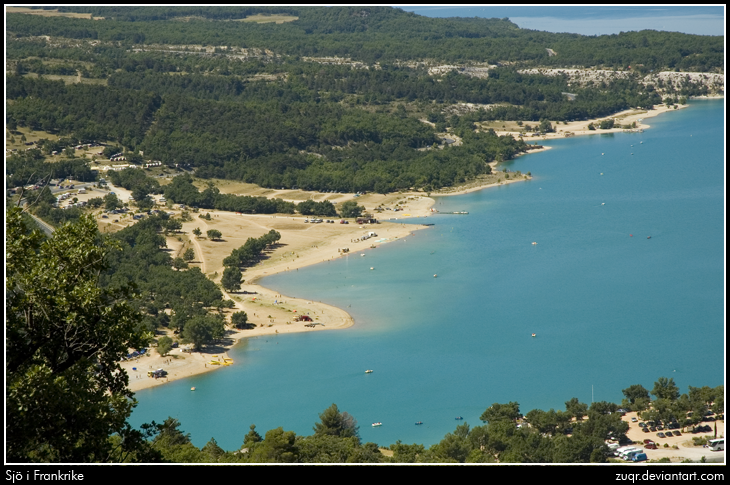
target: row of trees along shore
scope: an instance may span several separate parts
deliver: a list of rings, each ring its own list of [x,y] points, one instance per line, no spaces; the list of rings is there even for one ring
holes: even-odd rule
[[[100,234],[92,217],[84,214],[77,223],[61,225],[51,238],[44,238],[19,208],[11,207],[6,214],[7,328],[7,413],[6,442],[8,459],[13,462],[438,462],[604,462],[609,459],[606,438],[623,439],[628,428],[618,411],[620,407],[640,413],[641,419],[668,422],[675,420],[684,428],[699,423],[709,412],[720,413],[724,408],[724,386],[693,388],[682,395],[672,379],[661,377],[650,392],[638,384],[625,389],[623,403],[596,402],[588,405],[574,398],[566,402],[566,411],[533,410],[522,416],[518,403],[492,404],[479,418],[486,423],[472,428],[465,422],[434,446],[390,444],[390,458],[374,443],[361,444],[354,418],[333,408],[326,410],[311,436],[300,436],[280,428],[268,431],[263,438],[252,428],[239,450],[224,452],[213,440],[199,450],[172,419],[133,430],[127,421],[136,402],[128,388],[129,377],[118,364],[131,349],[148,348],[158,328],[169,327],[178,331],[184,340],[199,346],[223,336],[225,308],[230,308],[219,289],[196,268],[177,272],[164,248],[163,232],[168,218],[164,215],[148,217],[110,236]],[[232,256],[236,271],[245,255],[279,240],[276,231],[250,240]],[[245,328],[247,318],[239,312],[231,323]]]

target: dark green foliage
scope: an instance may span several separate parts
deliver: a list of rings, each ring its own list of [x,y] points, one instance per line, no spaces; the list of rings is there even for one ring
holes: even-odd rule
[[[223,261],[224,266],[228,268],[234,268],[250,265],[257,261],[263,251],[268,247],[276,243],[280,240],[281,236],[279,232],[272,229],[267,233],[259,238],[248,238],[245,244],[232,252],[230,256],[226,257]]]
[[[615,123],[613,119],[610,119],[606,120],[602,120],[599,124],[599,128],[602,129],[610,129],[614,127],[614,123]]]
[[[340,412],[335,403],[320,414],[320,422],[316,423],[314,428],[315,436],[335,436],[343,438],[355,438],[356,443],[359,444],[359,428],[355,419],[346,412]]]
[[[172,183],[166,186],[164,191],[165,197],[173,202],[206,209],[213,209],[246,213],[294,213],[295,204],[279,199],[269,199],[265,197],[238,196],[231,194],[220,194],[218,188],[210,187],[201,193],[193,184],[193,179],[188,175],[181,175],[173,178]]]
[[[111,181],[114,185],[119,186],[132,191],[132,195],[137,202],[150,194],[157,194],[161,193],[159,182],[153,178],[147,177],[146,173],[140,169],[126,169],[119,171],[110,171],[108,175]]]
[[[658,398],[662,398],[667,399],[673,401],[678,398],[680,393],[678,388],[674,382],[673,378],[660,377],[655,384],[651,394]]]
[[[114,17],[103,22],[9,14],[10,56],[23,62],[18,69],[40,72],[52,65],[24,59],[51,56],[65,60],[53,69],[76,69],[91,77],[108,77],[108,86],[72,85],[13,75],[8,80],[8,126],[29,126],[75,136],[74,140],[110,138],[128,149],[144,149],[145,156],[159,159],[170,166],[182,163],[195,168],[197,177],[235,179],[267,187],[383,193],[412,188],[431,190],[453,185],[489,171],[484,162],[507,160],[525,149],[522,142],[485,133],[449,150],[421,150],[439,142],[432,127],[416,120],[412,109],[435,102],[426,115],[440,133],[449,125],[460,136],[474,129],[473,121],[510,120],[540,120],[539,131],[551,131],[551,121],[603,117],[630,107],[650,108],[662,100],[652,87],[644,88],[638,81],[648,69],[673,68],[706,70],[723,66],[722,38],[647,31],[596,37],[522,30],[505,19],[432,19],[385,7],[292,8],[300,20],[276,25],[221,21],[256,8],[233,10],[201,7],[195,10],[210,21],[173,22],[180,10],[153,7],[148,9],[113,9]],[[583,87],[569,86],[565,77],[521,74],[517,68],[532,65],[634,66],[634,73],[626,79]],[[125,43],[256,46],[293,55],[268,62],[228,58],[222,50],[208,57],[191,54],[171,55],[158,52],[136,52]],[[294,204],[195,190],[167,198],[188,205],[250,213],[294,213]],[[440,58],[447,62],[508,61],[519,65],[492,69],[485,79],[453,73],[432,77],[424,70],[389,64],[392,60]],[[379,69],[353,69],[348,65],[322,65],[295,58],[310,55],[337,55],[381,64]],[[56,48],[32,34],[102,40],[100,45]],[[491,104],[493,108],[447,119],[440,109],[456,102]],[[707,87],[684,83],[673,95],[703,94]],[[140,187],[134,195],[138,201],[156,188]],[[9,171],[13,185],[25,183],[24,177]],[[42,149],[62,150],[69,145],[46,143]],[[568,102],[562,92],[576,93],[576,99]],[[548,57],[547,46],[560,54]]]
[[[571,416],[576,418],[579,422],[586,414],[588,409],[588,404],[582,403],[576,398],[573,398],[565,403],[566,410]]]
[[[649,391],[639,384],[637,384],[623,390],[622,392],[627,399],[628,399],[630,404],[633,405],[638,401],[650,399],[649,395]]]
[[[169,336],[164,336],[158,339],[157,348],[158,353],[162,356],[164,356],[169,353],[172,348],[173,341]]]
[[[296,434],[291,431],[286,432],[280,427],[266,432],[264,440],[250,446],[246,457],[246,461],[258,463],[292,463],[297,462]]]
[[[16,152],[6,159],[6,170],[9,188],[24,186],[29,183],[35,183],[43,181],[47,181],[51,178],[61,178],[70,177],[81,182],[94,182],[95,174],[89,168],[86,162],[80,159],[70,160],[64,159],[52,164],[45,162],[45,157],[40,149],[33,149],[23,152]]]
[[[196,316],[185,322],[184,328],[182,334],[184,340],[189,343],[193,343],[196,350],[200,350],[203,346],[208,344],[215,340],[222,338],[224,334],[224,322],[221,317],[214,315],[208,315],[204,316]]]
[[[256,426],[253,423],[250,427],[250,431],[246,435],[244,439],[244,447],[256,443],[261,442],[263,439],[259,433],[255,431]]]
[[[172,264],[173,268],[174,268],[179,271],[179,270],[186,269],[188,268],[188,264],[183,258],[177,257],[173,259]]]
[[[104,202],[104,206],[105,210],[110,211],[121,208],[123,207],[123,203],[119,200],[116,194],[111,194],[111,193],[104,196],[103,200]]]
[[[137,434],[131,432],[126,422],[135,404],[127,387],[128,377],[118,363],[130,348],[143,348],[146,339],[135,329],[140,316],[127,301],[133,295],[128,285],[117,289],[101,289],[98,284],[99,272],[105,268],[107,255],[118,248],[109,240],[101,238],[92,217],[84,217],[76,224],[67,224],[56,230],[53,237],[45,240],[36,232],[29,233],[23,224],[20,210],[13,208],[6,214],[6,269],[7,275],[6,314],[6,407],[7,411],[6,444],[8,460],[18,462],[106,462],[120,458],[109,439],[115,432],[130,438],[129,446],[136,440]],[[123,453],[134,451],[132,446]]]
[[[241,312],[236,312],[231,315],[231,321],[232,325],[239,329],[247,328],[249,327],[248,323],[248,317],[245,311],[239,311]]]
[[[337,217],[337,213],[333,204],[329,201],[323,201],[319,202],[312,200],[308,200],[297,204],[297,211],[303,215],[314,215],[328,217]]]
[[[8,105],[8,117],[12,118],[19,126],[27,126],[34,130],[57,131],[63,134],[73,133],[82,141],[114,139],[126,146],[135,147],[143,140],[146,129],[151,125],[153,113],[160,107],[160,98],[152,93],[139,91],[123,90],[87,84],[76,84],[66,85],[61,81],[50,81],[10,75],[7,79],[7,97],[16,101]]]
[[[519,404],[516,402],[510,402],[507,404],[503,404],[495,403],[484,411],[485,412],[480,416],[480,420],[490,422],[494,422],[506,420],[507,421],[516,421],[521,415],[519,409]]]
[[[238,267],[227,267],[224,271],[222,276],[221,283],[225,290],[231,292],[240,290],[241,285],[242,281],[242,273]]]
[[[100,277],[104,286],[116,287],[134,281],[141,296],[134,305],[151,316],[158,325],[169,325],[182,330],[187,321],[195,317],[207,315],[205,307],[214,307],[222,301],[222,294],[219,288],[196,267],[183,271],[174,271],[172,257],[159,249],[165,245],[165,239],[159,232],[166,228],[169,218],[165,216],[149,216],[114,234],[113,238],[121,242],[123,250],[110,258],[110,269]],[[162,309],[170,308],[174,311],[171,320]]]
[[[342,217],[349,218],[354,218],[358,217],[362,214],[365,209],[363,206],[358,206],[356,201],[345,201],[340,206],[340,213]]]
[[[238,7],[234,8],[208,7],[179,8],[159,7],[93,7],[96,15],[106,17],[103,22],[89,20],[16,14],[7,14],[7,30],[19,36],[35,36],[46,35],[129,43],[166,44],[241,45],[284,52],[297,56],[335,56],[352,57],[366,62],[421,59],[489,61],[518,61],[563,67],[576,65],[622,67],[644,64],[643,69],[678,68],[685,70],[706,70],[723,66],[723,40],[721,36],[710,37],[654,31],[624,32],[612,35],[588,36],[522,30],[507,19],[459,18],[429,18],[387,7]],[[258,24],[224,21],[258,13],[271,13],[275,11],[299,17],[297,21],[280,24]],[[181,23],[172,18],[194,16],[212,20]],[[69,11],[90,12],[90,7],[60,7]],[[559,55],[550,57],[545,47],[553,48]]]

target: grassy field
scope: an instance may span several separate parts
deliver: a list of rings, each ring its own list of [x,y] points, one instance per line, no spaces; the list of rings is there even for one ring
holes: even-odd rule
[[[6,13],[19,13],[46,16],[57,16],[71,18],[99,19],[103,19],[103,17],[98,17],[94,18],[91,13],[82,13],[60,12],[56,9],[54,10],[34,9],[26,7],[6,7]]]
[[[43,77],[44,79],[53,80],[62,80],[66,84],[83,83],[90,84],[94,84],[107,85],[107,80],[105,79],[86,78],[75,75],[45,75],[44,73]],[[23,75],[26,77],[38,77],[38,74],[34,73],[28,73]]]
[[[252,15],[254,16],[249,16],[243,19],[236,19],[235,21],[251,22],[260,23],[270,23],[274,22],[278,24],[298,20],[298,17],[294,16],[280,15]]]
[[[6,129],[6,148],[15,149],[26,149],[25,142],[37,142],[40,139],[56,140],[60,139],[57,135],[42,131],[34,131],[27,127],[19,127],[12,133]],[[26,141],[21,141],[22,134],[26,137]],[[15,138],[15,142],[11,142],[11,138]]]

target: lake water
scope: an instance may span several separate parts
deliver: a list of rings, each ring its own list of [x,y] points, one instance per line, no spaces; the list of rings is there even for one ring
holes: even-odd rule
[[[278,426],[309,436],[320,412],[334,403],[358,419],[363,440],[389,446],[396,441],[432,445],[454,430],[459,415],[472,426],[481,424],[478,418],[490,404],[518,401],[523,414],[533,409],[563,409],[568,399],[622,401],[621,390],[637,383],[651,390],[658,377],[672,377],[684,393],[688,386],[716,386],[724,383],[724,101],[698,100],[687,109],[649,119],[652,128],[643,133],[606,134],[551,141],[552,150],[521,157],[504,165],[512,171],[532,172],[534,180],[436,200],[440,211],[468,211],[470,215],[438,215],[428,219],[434,226],[369,252],[264,279],[263,284],[287,295],[320,300],[349,310],[357,324],[346,330],[251,338],[229,352],[237,364],[215,372],[136,393],[140,404],[131,419],[133,425],[174,416],[199,447],[213,437],[227,451],[239,448],[251,423],[262,433]]]
[[[476,6],[400,6],[403,10],[430,17],[461,17],[508,18],[521,28],[559,33],[566,32],[587,35],[604,35],[630,31],[651,30],[668,31],[699,35],[724,35],[725,27],[725,12],[723,6],[702,6],[692,5],[678,6],[662,5],[634,6],[620,5],[598,6],[548,6],[532,5],[528,6],[512,5],[508,6],[478,5]]]

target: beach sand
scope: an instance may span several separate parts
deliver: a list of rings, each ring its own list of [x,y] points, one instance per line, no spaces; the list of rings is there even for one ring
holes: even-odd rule
[[[676,111],[673,106],[661,105],[656,105],[653,110],[630,109],[602,118],[564,123],[553,122],[554,133],[546,133],[542,135],[534,137],[530,134],[526,134],[522,137],[526,143],[539,142],[545,140],[565,138],[567,133],[570,136],[593,135],[598,134],[623,132],[623,128],[602,129],[598,128],[598,124],[604,120],[614,119],[616,125],[630,125],[636,122],[636,130],[650,128],[649,124],[643,122],[648,118],[654,117],[669,111]],[[520,131],[495,131],[499,136],[510,135],[518,138]],[[588,126],[592,123],[596,126],[596,130],[589,130]],[[686,108],[689,105],[678,105],[678,109]],[[524,124],[530,124],[535,125],[535,122],[525,121]]]
[[[398,243],[429,223],[435,199],[422,192],[362,195],[266,189],[251,184],[222,180],[214,182],[221,192],[281,199],[298,202],[309,199],[331,201],[335,204],[354,199],[382,223],[373,225],[340,224],[338,219],[333,223],[304,223],[306,217],[295,215],[256,215],[203,209],[198,213],[190,213],[194,220],[183,223],[182,231],[167,238],[168,249],[173,257],[180,256],[188,248],[194,248],[196,258],[189,266],[196,266],[218,284],[224,268],[222,261],[251,237],[257,238],[273,229],[281,233],[281,239],[276,247],[266,252],[260,263],[243,271],[244,284],[238,292],[224,293],[224,298],[233,300],[235,308],[223,311],[229,322],[231,313],[244,310],[256,328],[244,330],[228,329],[225,338],[216,344],[204,347],[200,352],[187,353],[178,348],[163,358],[153,347],[145,356],[121,363],[129,376],[131,390],[136,391],[206,372],[228,368],[209,364],[213,356],[226,357],[227,351],[241,339],[265,335],[320,331],[347,328],[356,323],[346,311],[320,302],[297,298],[293,295],[281,295],[256,283],[263,277],[345,257],[360,257],[385,243]],[[459,195],[490,187],[523,181],[530,178],[524,175],[504,179],[501,171],[459,186],[432,192],[434,196]],[[547,134],[539,139],[563,138],[566,129],[578,135],[623,131],[621,129],[589,131],[587,127],[589,120],[556,127],[560,132]],[[636,122],[641,129],[650,127],[637,121],[671,110],[664,106],[649,112],[624,112],[613,116],[622,118],[621,124]],[[196,238],[192,232],[196,227],[204,234],[210,229],[219,229],[223,235],[221,240],[212,241],[204,237]],[[159,379],[147,378],[147,370],[165,369],[169,376]],[[306,327],[307,322],[293,322],[294,316],[308,314],[317,326]],[[355,242],[370,230],[376,232],[378,236]],[[402,211],[384,210],[379,213],[374,210],[378,207],[394,209],[399,201]],[[401,219],[418,222],[422,218],[424,225],[402,224]],[[120,221],[117,225],[127,226],[133,221]],[[528,152],[533,153],[550,149],[543,147]],[[197,217],[210,213],[210,220]],[[349,253],[339,252],[340,248],[349,248]],[[245,365],[244,361],[232,365]],[[491,166],[496,170],[496,162]]]

